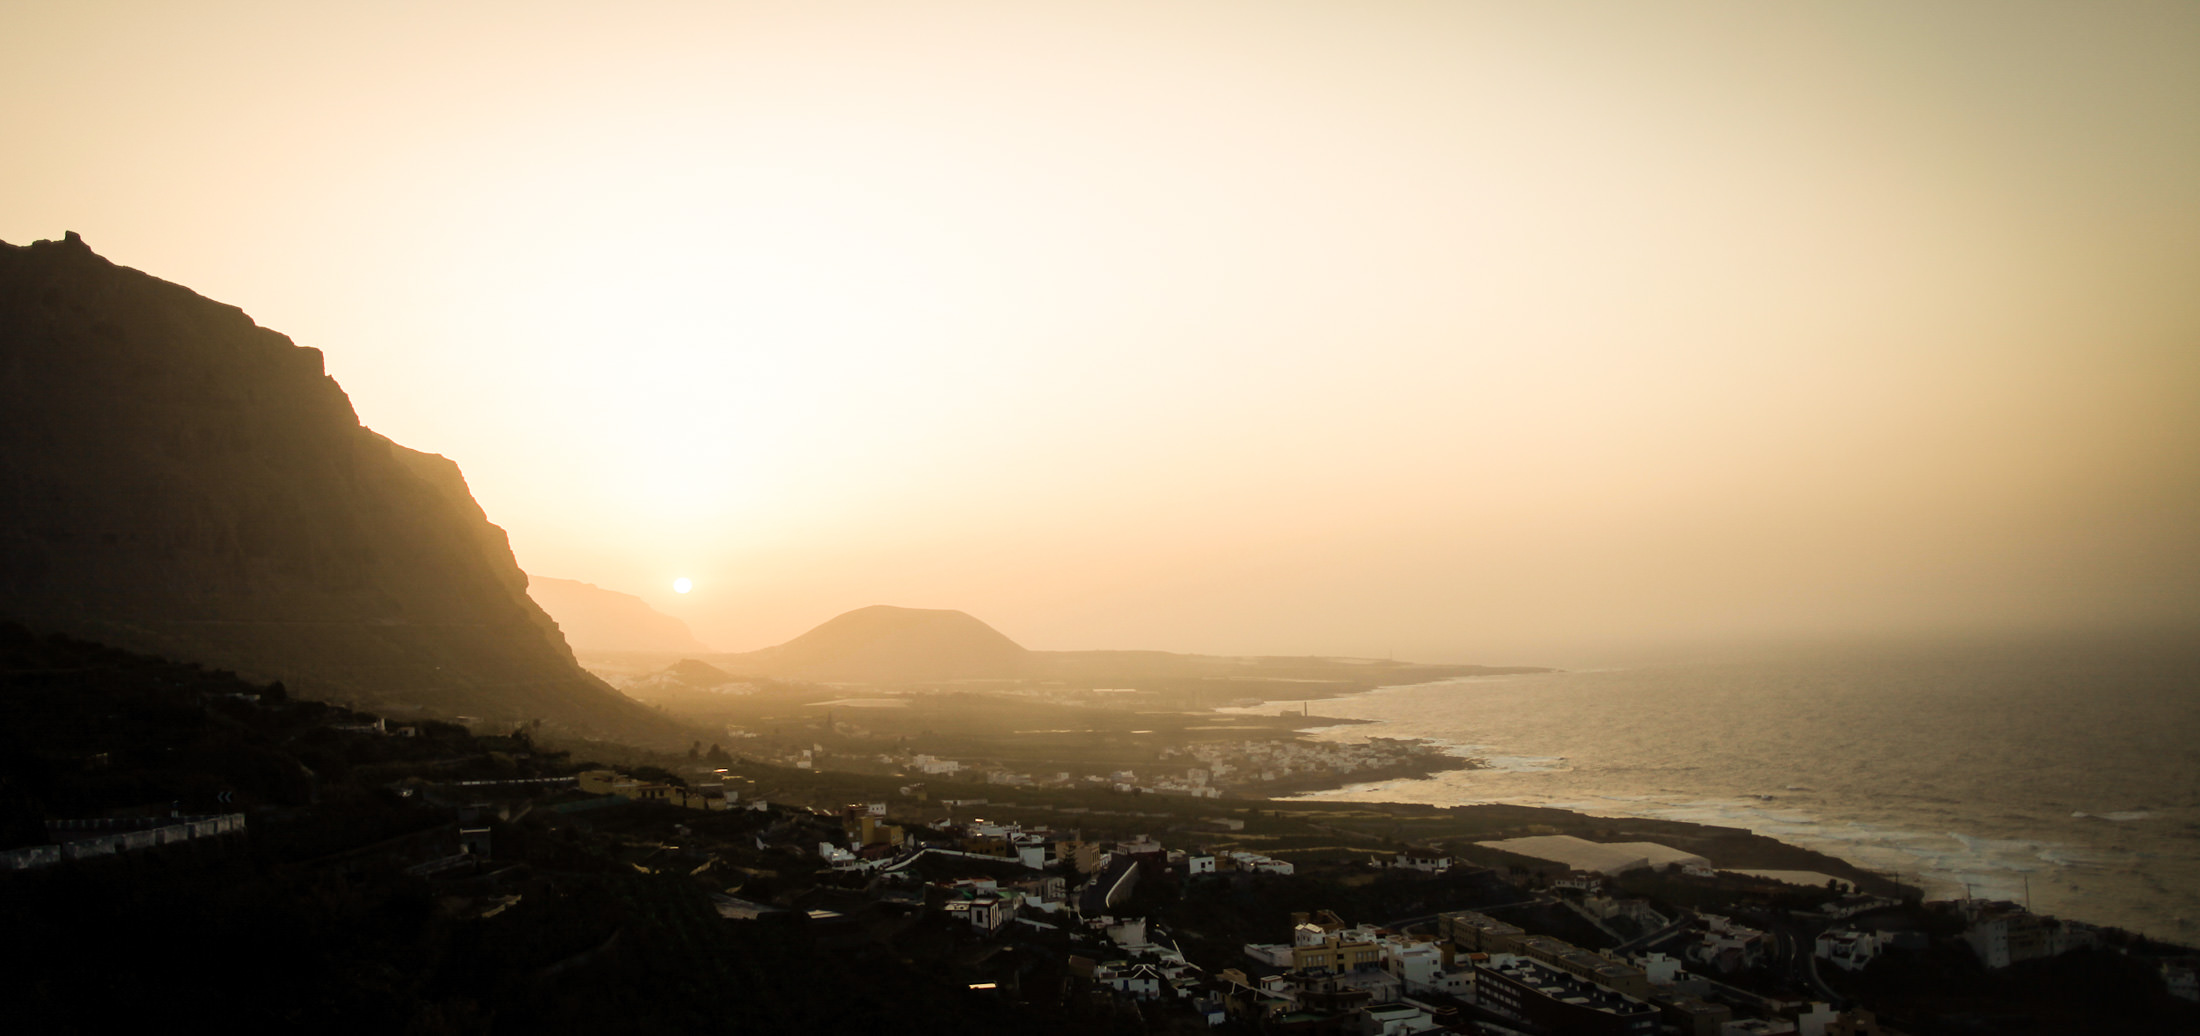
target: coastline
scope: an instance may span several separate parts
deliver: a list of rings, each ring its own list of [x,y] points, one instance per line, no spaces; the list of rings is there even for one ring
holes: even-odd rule
[[[1463,771],[1502,770],[1525,774],[1548,768],[1539,766],[1500,767],[1481,746],[1423,737],[1399,737],[1422,745],[1438,746],[1459,765],[1427,767],[1426,771],[1355,775],[1292,782],[1300,786],[1265,796],[1275,801],[1320,804],[1349,803],[1402,807],[1433,806],[1474,816],[1497,818],[1536,817],[1537,833],[1571,834],[1592,841],[1656,841],[1703,855],[1721,870],[1810,870],[1857,883],[1862,888],[1893,892],[1908,887],[1928,896],[1934,890],[1921,881],[1891,877],[1864,862],[1821,848],[1799,844],[1755,827],[1676,818],[1647,810],[1597,811],[1563,803],[1502,801],[1433,802],[1383,795],[1384,788],[1401,782],[1430,780],[1440,774]],[[1309,714],[1307,723],[1294,729],[1294,737],[1312,742],[1347,737],[1345,729],[1376,730],[1394,726],[1387,721],[1362,717],[1327,717]],[[1491,681],[1517,676],[1559,674],[1566,670],[1546,669],[1451,677],[1429,682],[1358,688],[1336,697],[1353,698],[1384,692]],[[1275,704],[1264,702],[1245,707],[1248,712]]]
[[[2096,659],[2063,660],[2055,672],[2010,656],[1973,653],[1921,667],[1905,657],[1784,657],[1756,664],[1675,666],[1502,680],[1452,680],[1390,686],[1325,707],[1358,722],[1348,729],[1308,722],[1301,737],[1354,740],[1375,734],[1451,741],[1491,766],[1419,780],[1357,781],[1292,796],[1312,803],[1378,802],[1446,807],[1489,802],[1563,810],[1618,828],[1670,822],[1749,832],[1920,889],[1931,899],[1979,898],[2027,903],[2038,913],[2153,935],[2188,945],[2196,941],[2200,864],[2186,835],[2198,811],[2162,791],[2178,772],[2162,751],[2074,774],[1992,765],[2018,749],[2043,759],[2070,759],[2104,739],[2174,742],[2188,712],[2169,709],[2142,681],[2104,682]],[[1997,701],[2045,714],[2093,701],[2103,723],[2082,727],[2031,723]],[[1860,727],[1835,722],[1843,714],[1879,717]],[[1952,758],[1948,745],[1973,747]]]
[[[1416,753],[1413,761],[1347,774],[1318,774],[1296,775],[1267,782],[1227,786],[1232,796],[1279,801],[1296,801],[1296,797],[1406,780],[1427,779],[1440,773],[1486,768],[1487,764],[1478,758],[1453,754],[1445,751]]]
[[[1423,838],[1430,843],[1491,840],[1535,834],[1569,835],[1599,842],[1650,841],[1703,856],[1721,871],[1775,870],[1813,872],[1847,881],[1866,891],[1900,895],[1905,888],[1925,892],[1849,859],[1744,827],[1637,814],[1601,814],[1555,805],[1504,802],[1432,803],[1380,797],[1381,788],[1402,781],[1426,780],[1444,773],[1494,769],[1489,762],[1466,747],[1424,739],[1409,739],[1433,749],[1410,763],[1350,775],[1311,775],[1268,782],[1259,788],[1233,787],[1231,795],[1305,810],[1355,804],[1403,815],[1434,808],[1453,819],[1453,824],[1424,825]],[[1486,849],[1463,854],[1532,868],[1563,868],[1562,864]],[[1357,719],[1308,726],[1302,733],[1378,722]]]
[[[1350,774],[1305,775],[1230,789],[1233,795],[1300,807],[1321,807],[1347,803],[1409,811],[1434,807],[1459,819],[1460,834],[1448,839],[1438,830],[1427,831],[1431,841],[1455,840],[1471,832],[1479,840],[1522,834],[1567,834],[1593,841],[1654,841],[1706,857],[1721,871],[1777,870],[1817,872],[1853,883],[1866,890],[1898,895],[1905,886],[1848,859],[1741,827],[1632,814],[1604,815],[1559,806],[1503,802],[1437,804],[1380,797],[1381,788],[1403,781],[1427,780],[1443,773],[1497,769],[1475,746],[1422,737],[1409,737],[1417,755],[1412,762]],[[1309,714],[1291,731],[1293,740],[1314,743],[1325,741],[1319,734],[1346,730],[1384,727],[1382,720]],[[1444,684],[1561,672],[1549,669],[1452,677],[1429,683]],[[1224,714],[1258,715],[1283,699],[1212,710]],[[1336,697],[1357,696],[1425,683],[1356,688]],[[1514,855],[1485,849],[1479,854],[1494,860]],[[1531,866],[1558,867],[1563,865],[1520,857]]]

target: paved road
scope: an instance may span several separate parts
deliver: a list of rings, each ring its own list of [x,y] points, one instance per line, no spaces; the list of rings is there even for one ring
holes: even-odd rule
[[[1684,910],[1672,921],[1661,928],[1623,943],[1614,948],[1618,952],[1629,953],[1688,928],[1695,919],[1694,913]]]
[[[1440,912],[1399,919],[1383,923],[1377,926],[1394,931],[1404,931],[1407,927],[1423,924],[1434,924],[1442,913],[1449,913],[1455,911],[1448,910]],[[1532,904],[1540,901],[1538,897],[1532,897],[1499,904],[1484,905],[1459,909],[1469,910],[1485,914],[1491,911]]]
[[[1772,926],[1777,952],[1776,961],[1783,972],[1792,980],[1818,998],[1838,1008],[1844,1004],[1844,999],[1827,985],[1818,974],[1815,955],[1817,928],[1789,920],[1775,920]]]

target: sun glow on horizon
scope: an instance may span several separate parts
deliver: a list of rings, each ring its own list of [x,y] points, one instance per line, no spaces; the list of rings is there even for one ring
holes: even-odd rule
[[[762,648],[861,605],[922,602],[977,614],[1027,646],[1526,660],[1573,642],[1978,624],[2200,620],[2200,410],[2200,296],[2186,287],[2200,244],[2200,5],[2131,6],[2118,17],[2037,0],[1906,5],[1701,3],[1681,12],[1570,0],[1534,5],[1111,4],[1077,12],[976,0],[891,4],[420,7],[153,5],[88,0],[18,13],[0,107],[18,129],[0,238],[20,243],[78,230],[100,254],[228,303],[322,354],[364,424],[406,446],[451,457],[527,572],[664,592],[663,559],[741,578],[678,604],[703,639]]]

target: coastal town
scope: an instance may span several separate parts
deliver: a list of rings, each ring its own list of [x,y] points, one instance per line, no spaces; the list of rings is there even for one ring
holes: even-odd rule
[[[746,922],[799,913],[814,924],[863,927],[885,917],[917,917],[952,930],[969,951],[1010,947],[1054,959],[1071,989],[1151,1029],[1397,1034],[1452,1032],[1807,1036],[1948,1031],[1933,1024],[1903,1029],[1909,999],[1885,996],[1888,974],[1919,960],[1961,961],[1989,978],[2075,955],[2115,958],[2158,975],[2167,998],[2196,1002],[2192,957],[2154,956],[2131,934],[2035,914],[2016,903],[1980,900],[1924,902],[1915,890],[1868,891],[1816,873],[1724,871],[1703,857],[1652,843],[1599,843],[1557,834],[1482,841],[1461,856],[1432,846],[1381,849],[1356,859],[1332,851],[1259,853],[1240,849],[1248,808],[1184,820],[1172,814],[1068,808],[1050,825],[980,819],[924,821],[923,786],[899,788],[901,801],[850,804],[837,811],[741,801],[740,778],[720,774],[689,807],[768,816],[757,844],[784,857],[801,856],[813,838],[826,908],[806,906],[801,896],[769,902],[716,893],[721,915]],[[1219,938],[1197,903],[1290,878],[1293,888],[1379,889],[1411,898],[1410,917],[1346,917],[1322,902],[1289,903],[1288,923],[1259,930],[1255,917],[1243,918],[1243,943]],[[1028,989],[1030,971],[968,973],[972,990]],[[1095,839],[1089,829],[1169,821],[1169,833]],[[647,798],[662,791],[605,784],[620,777],[584,773],[583,788]],[[952,815],[995,805],[967,799],[943,803]],[[1511,856],[1512,864],[1477,864],[1475,850]]]
[[[1030,773],[999,765],[910,751],[884,752],[856,760],[834,760],[837,765],[860,772],[904,772],[1018,787],[1100,786],[1117,792],[1216,798],[1229,794],[1276,793],[1290,786],[1380,779],[1477,766],[1477,762],[1421,740],[1372,737],[1354,743],[1277,739],[1213,742],[1159,749],[1152,765],[1132,768]],[[821,747],[777,747],[763,743],[752,750],[752,758],[800,769],[817,769],[824,755]]]
[[[169,702],[166,723],[57,769],[52,801],[94,801],[183,756],[200,761],[175,809],[101,810],[91,820],[48,819],[42,843],[0,852],[0,890],[28,945],[72,947],[149,895],[167,905],[128,922],[147,947],[224,944],[276,975],[289,966],[241,948],[268,936],[253,916],[209,912],[223,884],[249,886],[266,911],[325,949],[290,981],[302,997],[369,995],[371,1027],[431,1030],[456,1018],[497,1018],[496,1027],[882,1031],[1597,1034],[1723,1036],[2050,1031],[2182,1032],[2200,1018],[2192,951],[1990,900],[1927,900],[1921,890],[1743,832],[1671,823],[1626,823],[1516,807],[1415,807],[1282,801],[1158,788],[1148,775],[1024,782],[940,763],[874,775],[777,764],[712,748],[607,766],[517,731],[481,736],[444,722],[398,722],[218,679],[158,677],[141,691]],[[1292,752],[1193,750],[1167,760],[1218,778],[1304,765],[1381,767],[1414,746],[1372,743]],[[80,977],[25,960],[40,1005],[67,1002]],[[73,900],[61,891],[127,877],[136,899]],[[107,707],[80,698],[17,696],[51,712]],[[197,973],[188,963],[132,993],[151,997]]]

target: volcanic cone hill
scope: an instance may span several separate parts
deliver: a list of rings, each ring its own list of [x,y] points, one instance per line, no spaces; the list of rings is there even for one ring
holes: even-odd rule
[[[32,627],[286,683],[294,694],[385,708],[404,705],[498,722],[536,719],[602,736],[663,741],[677,735],[666,722],[579,669],[553,621],[531,600],[502,530],[487,521],[454,462],[397,445],[361,426],[343,390],[324,373],[321,353],[257,325],[241,310],[103,259],[72,233],[64,241],[0,246],[0,614]]]
[[[779,680],[892,685],[987,680],[1042,681],[1066,686],[1144,688],[1182,705],[1206,706],[1250,698],[1293,701],[1365,690],[1379,686],[1472,676],[1549,671],[1538,667],[1499,667],[1320,657],[1246,657],[1193,655],[1154,651],[1036,651],[1025,649],[978,619],[960,611],[874,606],[844,613],[783,644],[749,653],[705,656],[731,675]]]
[[[981,621],[961,611],[906,608],[880,605],[849,611],[781,645],[750,653],[713,657],[722,668],[735,673],[766,674],[779,678],[838,681],[893,681],[1015,678],[1023,673],[1031,653]]]

